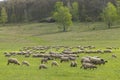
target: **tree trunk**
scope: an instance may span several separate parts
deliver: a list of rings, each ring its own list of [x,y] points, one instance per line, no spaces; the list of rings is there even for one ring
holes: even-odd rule
[[[63,27],[63,32],[66,32],[66,28],[64,24]]]
[[[108,22],[108,27],[110,30],[111,26],[111,22]]]

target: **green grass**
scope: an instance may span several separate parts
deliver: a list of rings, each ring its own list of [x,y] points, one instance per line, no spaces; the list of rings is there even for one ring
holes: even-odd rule
[[[120,50],[118,49],[112,51],[119,57],[115,59],[111,58],[112,53],[110,54],[80,54],[80,56],[77,60],[78,64],[78,68],[73,68],[69,67],[70,63],[63,63],[58,67],[51,67],[50,63],[52,62],[50,60],[47,65],[49,69],[45,70],[39,70],[38,67],[40,63],[40,59],[38,58],[31,58],[33,57],[28,58],[24,58],[24,56],[12,56],[15,57],[21,62],[21,61],[25,60],[29,61],[31,65],[30,67],[24,66],[11,65],[7,66],[7,59],[8,58],[4,57],[3,52],[8,51],[17,51],[21,48],[25,46],[36,46],[40,45],[49,46],[63,45],[70,46],[77,46],[81,45],[84,46],[89,45],[93,45],[97,47],[97,49],[105,49],[105,47],[109,46],[116,47],[120,47],[120,30],[119,26],[114,26],[110,29],[107,29],[103,23],[96,22],[89,25],[84,23],[73,23],[75,24],[70,27],[72,27],[71,31],[65,32],[59,32],[57,28],[57,25],[53,23],[40,23],[20,24],[10,24],[5,26],[1,26],[0,29],[0,53],[1,51],[0,58],[0,80],[9,80],[7,79],[14,80],[68,80],[116,80],[120,80],[120,75],[119,77],[120,70],[119,65],[120,67]],[[104,65],[98,66],[98,69],[92,70],[88,70],[80,69],[81,63],[80,65],[80,60],[82,56],[88,56],[99,56],[105,58],[109,62]],[[95,30],[92,29],[95,27]],[[58,59],[57,61],[60,63]]]

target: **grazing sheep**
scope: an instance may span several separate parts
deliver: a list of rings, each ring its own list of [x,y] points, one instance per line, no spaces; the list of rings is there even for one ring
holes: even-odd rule
[[[25,57],[30,57],[30,54],[25,54]]]
[[[100,50],[95,51],[98,53],[103,53],[103,51],[99,49]]]
[[[73,52],[71,52],[71,48],[70,50],[66,50],[61,53],[68,54],[73,54]]]
[[[59,65],[56,61],[52,61],[51,66],[59,66]]]
[[[43,55],[45,54],[32,54],[32,57],[36,58],[41,57],[45,56]]]
[[[20,65],[20,62],[15,58],[9,58],[8,61],[7,65],[9,65],[9,63],[11,63],[15,64]]]
[[[48,59],[49,58],[42,58],[41,61],[42,65],[44,63],[47,63]]]
[[[69,57],[61,57],[60,63],[61,61],[61,64],[64,60],[64,62],[68,62],[69,61]]]
[[[112,58],[116,58],[118,57],[114,54],[112,54]]]
[[[103,53],[112,53],[112,50],[107,49],[103,51],[105,52]]]
[[[76,59],[76,57],[69,57],[69,58],[71,61],[75,61]]]
[[[96,64],[97,66],[97,64],[101,65],[102,64],[106,64],[104,63],[108,62],[103,59],[95,57],[90,57],[90,59],[91,63]]]
[[[88,68],[92,69],[97,68],[97,66],[93,64],[89,63],[82,63],[82,66],[80,68],[88,69]]]
[[[88,58],[90,57],[82,57],[81,59],[81,63],[91,63],[90,59]]]
[[[70,65],[72,67],[77,67],[77,62],[73,61],[72,61]]]
[[[106,49],[113,49],[113,47],[106,47]]]
[[[22,65],[30,66],[29,62],[28,61],[24,61],[23,60]]]
[[[81,49],[76,52],[80,53],[84,53],[85,51],[86,50],[81,50]]]
[[[96,56],[92,57],[88,56],[89,57],[82,57],[81,59],[81,63],[92,63],[97,65],[100,64],[98,65],[104,64],[108,61],[104,61],[106,60],[99,58],[101,57]]]
[[[8,53],[7,54],[6,52],[5,57],[10,57],[12,55]]]
[[[47,69],[47,66],[44,64],[40,64],[39,69]]]

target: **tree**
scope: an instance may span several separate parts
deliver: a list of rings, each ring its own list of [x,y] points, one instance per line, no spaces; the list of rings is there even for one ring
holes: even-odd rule
[[[72,5],[72,7],[71,11],[72,17],[74,21],[78,21],[79,19],[79,7],[77,2],[73,2]]]
[[[7,16],[8,18],[7,13],[5,7],[2,7],[1,14],[1,23],[5,24],[7,21]]]
[[[116,21],[118,16],[116,7],[110,2],[109,2],[105,8],[104,10],[103,8],[103,13],[101,14],[103,19],[107,25],[109,29],[112,25],[114,21],[115,22]]]
[[[55,6],[55,13],[54,11],[53,16],[56,21],[60,26],[58,27],[60,28],[64,31],[62,32],[66,32],[68,29],[68,28],[72,23],[72,15],[70,13],[69,9],[67,7],[63,6],[63,3],[61,2],[57,2]]]
[[[118,22],[120,22],[120,0],[117,0],[117,6],[118,16],[118,20],[119,18]]]

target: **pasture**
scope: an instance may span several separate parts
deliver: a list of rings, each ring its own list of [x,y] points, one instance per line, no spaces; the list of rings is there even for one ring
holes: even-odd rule
[[[21,63],[24,59],[30,63],[30,66],[20,66],[12,64],[8,65],[7,64],[7,59],[9,58],[4,56],[4,52],[9,52],[13,51],[17,52],[18,51],[22,48],[24,47],[35,46],[67,46],[71,47],[92,45],[96,47],[94,50],[101,49],[105,51],[106,47],[110,47],[119,48],[120,46],[120,28],[115,26],[114,25],[111,29],[107,29],[103,23],[97,23],[97,22],[89,25],[85,23],[73,23],[75,24],[71,26],[71,31],[65,32],[59,32],[59,31],[56,24],[52,23],[40,23],[20,24],[11,24],[3,26],[1,24],[0,29],[0,76],[0,80],[9,80],[7,79],[16,80],[67,80],[65,79],[72,80],[119,80],[120,78],[119,74],[120,70],[120,49],[112,49],[112,53],[96,54],[97,53],[88,54],[84,53],[80,54],[76,61],[77,61],[78,65],[77,67],[70,67],[70,62],[60,63],[59,59],[55,60],[61,65],[58,67],[51,67],[51,60],[47,62],[48,69],[43,70],[39,70],[40,60],[40,58],[34,58],[30,56],[29,58],[26,58],[22,55],[10,56],[17,58]],[[88,70],[80,69],[81,64],[80,61],[82,56],[99,56],[103,58],[109,62],[104,65],[97,65],[98,68],[93,70],[87,69]],[[118,58],[112,58],[112,54],[116,54]],[[46,52],[52,51],[56,52],[56,50],[55,49],[51,49]],[[78,50],[76,48],[72,50],[74,51]],[[58,51],[60,52],[64,49],[62,49]],[[95,28],[95,30],[92,29]]]

